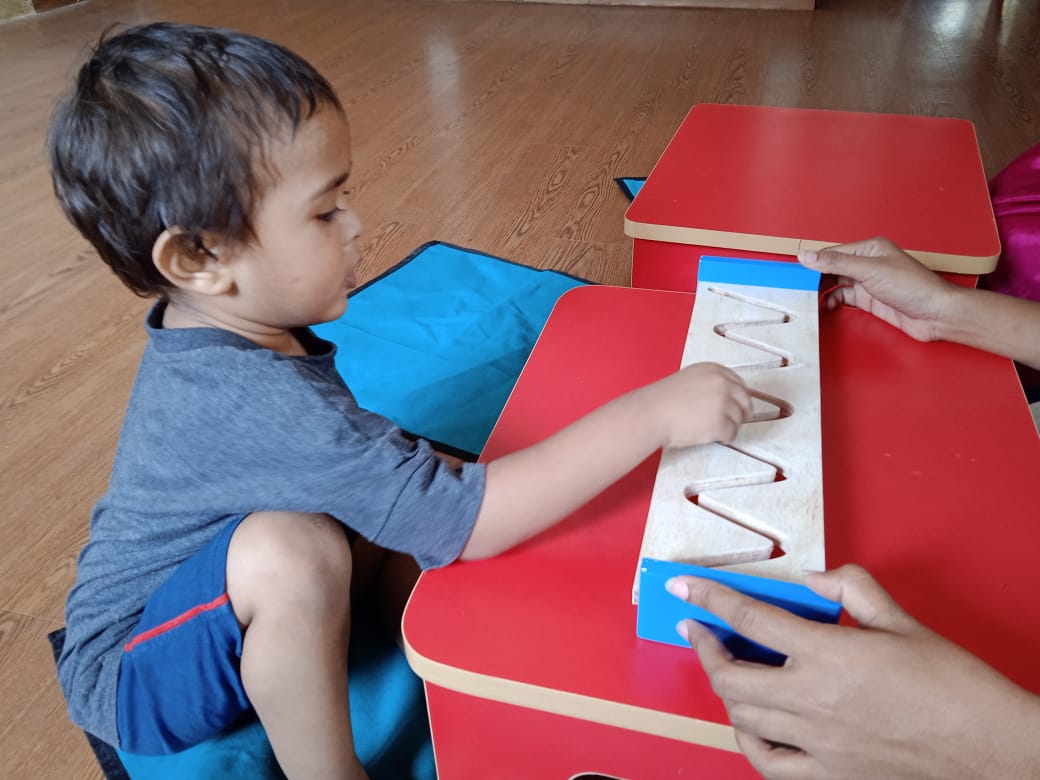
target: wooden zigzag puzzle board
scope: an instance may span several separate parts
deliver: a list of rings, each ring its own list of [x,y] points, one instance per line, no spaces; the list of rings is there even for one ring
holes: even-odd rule
[[[732,638],[726,626],[666,593],[662,581],[683,571],[721,578],[739,589],[820,619],[836,620],[839,610],[798,584],[804,571],[825,569],[821,435],[818,306],[819,274],[792,263],[703,256],[700,261],[697,296],[681,361],[681,367],[704,361],[717,362],[736,371],[747,383],[754,401],[753,415],[730,444],[715,443],[664,451],[657,472],[633,590],[633,601],[640,604],[637,633],[643,637],[680,645],[674,624],[682,617],[697,617],[722,630],[725,639]],[[639,601],[640,581],[649,578],[653,597]],[[740,652],[764,660],[777,660],[766,652]]]

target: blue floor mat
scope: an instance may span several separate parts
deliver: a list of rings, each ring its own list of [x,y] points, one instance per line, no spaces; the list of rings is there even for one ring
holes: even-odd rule
[[[422,246],[386,274],[351,293],[347,311],[339,320],[314,327],[316,334],[338,345],[336,365],[361,406],[387,417],[408,432],[430,440],[444,450],[472,460],[481,451],[557,299],[568,290],[587,282],[556,271],[541,271],[469,249],[433,241]]]

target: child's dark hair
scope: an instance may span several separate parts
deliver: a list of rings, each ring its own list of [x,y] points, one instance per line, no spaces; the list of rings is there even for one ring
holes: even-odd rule
[[[123,282],[139,295],[163,294],[171,286],[152,264],[152,246],[164,229],[179,228],[176,239],[184,252],[206,252],[205,235],[215,236],[237,245],[255,239],[251,218],[264,186],[267,147],[280,131],[288,137],[322,105],[343,109],[332,87],[311,65],[290,51],[267,40],[228,30],[167,23],[133,27],[111,37],[106,33],[79,74],[72,90],[58,105],[50,127],[49,146],[54,190],[66,214]]]

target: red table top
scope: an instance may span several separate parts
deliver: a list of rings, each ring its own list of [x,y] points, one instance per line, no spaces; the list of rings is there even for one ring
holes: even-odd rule
[[[634,238],[793,254],[799,247],[809,249],[884,235],[937,270],[979,274],[991,271],[1001,250],[973,124],[959,119],[753,106],[698,104],[691,109],[625,215],[626,233]]]
[[[1010,361],[948,343],[921,344],[865,313],[847,308],[821,314],[821,384],[827,565],[861,562],[920,620],[975,653],[1025,687],[1040,692],[1040,573],[1036,564],[1040,443]],[[658,459],[655,455],[561,524],[495,559],[458,564],[423,574],[405,614],[404,629],[410,660],[430,683],[498,699],[497,682],[517,683],[546,709],[557,711],[568,694],[577,694],[578,710],[597,700],[726,725],[723,705],[710,689],[693,651],[637,639],[631,588]],[[557,305],[487,445],[484,461],[537,441],[618,394],[677,369],[695,296],[687,293],[591,286],[569,291]]]

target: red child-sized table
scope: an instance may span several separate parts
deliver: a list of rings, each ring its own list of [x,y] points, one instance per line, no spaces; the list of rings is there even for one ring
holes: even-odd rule
[[[757,776],[737,749],[723,706],[711,690],[694,651],[638,639],[631,588],[658,460],[656,454],[559,525],[495,559],[458,564],[423,574],[406,610],[403,627],[408,658],[426,684],[440,778],[566,779],[587,771],[629,779]],[[1028,689],[1040,691],[1036,550],[1040,444],[1011,362],[957,344],[917,342],[862,311],[846,308],[821,315],[820,339],[824,485],[828,566],[860,562],[914,615]],[[485,461],[536,442],[620,393],[661,377],[678,367],[694,300],[690,293],[589,286],[569,291],[557,304],[482,455]]]
[[[625,233],[634,238],[632,278],[634,287],[691,290],[698,257],[724,248],[752,258],[757,252],[793,255],[799,249],[816,249],[884,234],[934,270],[975,275],[992,271],[1001,250],[973,124],[960,119],[755,106],[700,104],[690,110],[625,215]]]

